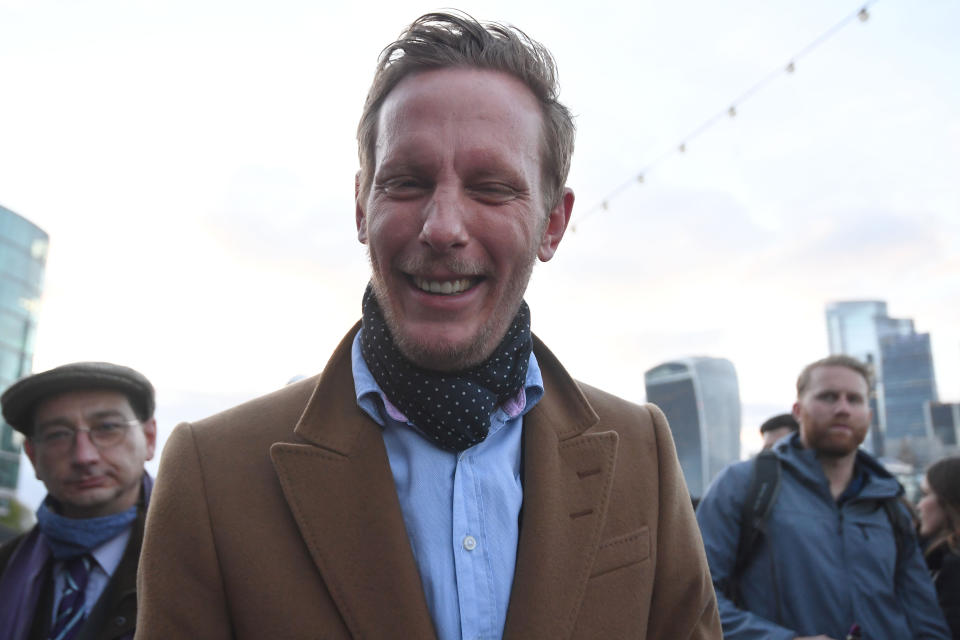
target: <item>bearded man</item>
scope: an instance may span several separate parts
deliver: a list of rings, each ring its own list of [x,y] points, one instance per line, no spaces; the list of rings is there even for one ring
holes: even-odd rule
[[[349,331],[320,375],[206,420],[177,427],[166,447],[148,525],[140,577],[142,604],[138,633],[141,638],[662,638],[720,638],[719,621],[703,550],[666,421],[658,409],[631,404],[574,381],[531,331],[531,313],[523,298],[534,262],[551,260],[566,230],[575,197],[565,184],[575,134],[569,112],[557,99],[556,73],[549,51],[516,29],[448,13],[421,16],[382,54],[358,129],[360,168],[355,184],[357,237],[367,246],[373,274],[362,300],[362,322]]]
[[[946,639],[950,637],[901,497],[904,489],[873,457],[858,448],[867,435],[871,414],[869,406],[870,372],[864,364],[849,356],[833,355],[804,367],[797,381],[797,400],[792,409],[800,431],[777,441],[766,455],[726,467],[713,482],[696,510],[719,602],[724,638],[731,640],[815,638],[823,640],[859,637],[852,629],[859,628],[864,639]],[[763,456],[774,461],[777,471],[760,480]],[[764,500],[764,492],[770,492],[769,511],[753,507]],[[761,535],[755,539],[742,531],[749,525]]]

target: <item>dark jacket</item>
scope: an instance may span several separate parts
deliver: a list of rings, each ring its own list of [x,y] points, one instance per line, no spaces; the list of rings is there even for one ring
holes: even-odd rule
[[[931,572],[937,593],[938,601],[944,613],[954,640],[960,640],[960,555],[950,549],[951,548],[944,542],[928,552],[926,559],[927,565]]]
[[[44,536],[36,526],[28,532],[0,547],[0,629],[4,629],[4,640],[41,640],[46,638],[50,626],[53,597],[52,555]],[[121,560],[75,640],[128,640],[133,637],[136,615],[136,575],[143,535],[145,517],[153,482],[151,477],[145,472],[141,499],[128,543]]]

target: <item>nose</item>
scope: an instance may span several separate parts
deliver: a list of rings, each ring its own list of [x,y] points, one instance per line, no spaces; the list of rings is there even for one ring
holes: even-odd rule
[[[835,412],[839,414],[849,414],[851,405],[850,404],[850,400],[845,395],[841,394],[836,404],[835,408]]]
[[[428,246],[437,253],[446,253],[454,249],[460,248],[466,245],[469,237],[465,220],[465,204],[459,190],[453,187],[445,188],[436,187],[433,197],[427,202],[420,234],[420,241]]]
[[[73,450],[73,463],[79,465],[87,465],[96,462],[99,458],[99,451],[90,438],[89,432],[85,430],[77,430],[75,438],[76,438]]]

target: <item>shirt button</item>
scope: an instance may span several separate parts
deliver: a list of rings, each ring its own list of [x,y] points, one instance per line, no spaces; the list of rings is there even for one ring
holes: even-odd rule
[[[471,551],[475,549],[477,545],[477,540],[473,536],[467,535],[463,540],[463,548],[468,551]]]

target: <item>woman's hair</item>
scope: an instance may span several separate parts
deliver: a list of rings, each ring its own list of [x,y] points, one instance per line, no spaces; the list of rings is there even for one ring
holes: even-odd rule
[[[936,533],[928,548],[928,552],[945,541],[953,551],[960,553],[960,456],[953,456],[938,460],[927,469],[926,476],[927,484],[938,500],[945,516],[945,525],[942,531]]]

